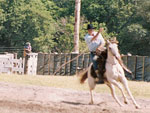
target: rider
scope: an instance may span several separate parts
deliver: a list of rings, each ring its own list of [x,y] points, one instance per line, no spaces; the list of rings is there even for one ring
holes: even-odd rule
[[[93,67],[98,78],[99,78],[99,82],[103,82],[102,78],[101,80],[102,76],[102,75],[99,74],[98,68],[98,64],[96,60],[93,58],[96,56],[96,52],[98,51],[102,51],[104,50],[105,42],[104,38],[102,37],[101,33],[103,30],[103,28],[100,28],[98,32],[95,32],[94,29],[95,29],[92,24],[88,24],[87,27],[88,32],[84,38],[86,43],[87,43],[90,53],[90,58],[93,63]]]
[[[27,42],[24,47],[24,57],[28,56],[29,52],[30,54],[32,50],[31,43],[30,42]]]

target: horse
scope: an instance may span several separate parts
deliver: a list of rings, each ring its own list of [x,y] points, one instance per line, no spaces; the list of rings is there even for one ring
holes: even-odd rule
[[[132,95],[131,91],[130,91],[128,86],[128,82],[125,76],[124,70],[130,73],[133,73],[128,69],[127,69],[125,65],[124,66],[122,59],[121,61],[121,56],[119,52],[118,45],[118,43],[116,39],[112,40],[114,41],[107,40],[106,46],[107,50],[107,56],[105,66],[105,71],[103,75],[104,79],[104,83],[110,88],[112,96],[115,100],[120,106],[124,106],[123,105],[118,99],[115,93],[115,86],[118,87],[122,94],[124,99],[124,103],[127,104],[128,104],[128,99],[127,99],[122,86],[123,85],[125,89],[130,97],[133,103],[137,109],[141,107],[136,103],[136,102],[133,96]],[[84,83],[85,80],[88,79],[88,83],[90,91],[90,94],[91,100],[89,104],[93,104],[93,96],[92,92],[94,89],[96,85],[96,78],[94,74],[93,73],[93,69],[92,71],[93,64],[91,63],[88,68],[79,74],[80,78],[80,82],[81,84]],[[122,84],[122,85],[119,84],[119,81]]]

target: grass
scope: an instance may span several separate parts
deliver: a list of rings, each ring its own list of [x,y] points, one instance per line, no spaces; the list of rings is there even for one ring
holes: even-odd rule
[[[87,91],[89,90],[87,81],[83,84],[82,85],[79,83],[79,79],[75,76],[42,76],[38,75],[34,76],[30,75],[9,75],[1,74],[0,77],[0,82],[5,82],[18,84],[23,85],[29,85],[44,86],[60,88],[73,89],[78,90]],[[133,95],[137,97],[148,98],[150,99],[150,82],[129,81],[129,87]],[[105,85],[97,85],[94,91],[98,93],[110,93],[110,92],[109,88]],[[120,95],[120,91],[116,88],[116,93]]]

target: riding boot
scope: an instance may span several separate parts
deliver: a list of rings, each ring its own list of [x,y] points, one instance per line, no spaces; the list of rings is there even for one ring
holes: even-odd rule
[[[104,81],[103,77],[99,71],[100,70],[95,70],[95,72],[97,76],[98,80],[96,80],[96,83],[103,84],[104,82]]]

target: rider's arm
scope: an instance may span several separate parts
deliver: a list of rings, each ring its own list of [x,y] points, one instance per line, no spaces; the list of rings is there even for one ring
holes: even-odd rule
[[[101,34],[100,33],[100,37],[101,43],[97,49],[103,51],[105,45],[105,41]]]
[[[98,36],[100,32],[98,31],[96,35],[92,37],[94,38],[91,39],[91,41],[95,40]]]
[[[96,35],[91,39],[91,41],[95,40],[98,36],[103,30],[103,28],[100,28]]]

